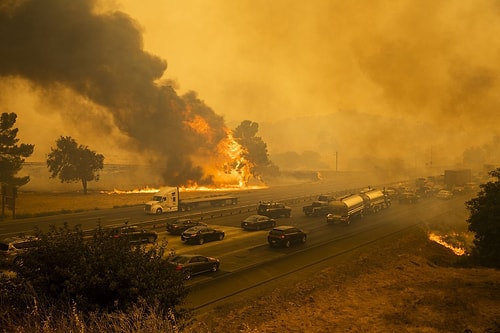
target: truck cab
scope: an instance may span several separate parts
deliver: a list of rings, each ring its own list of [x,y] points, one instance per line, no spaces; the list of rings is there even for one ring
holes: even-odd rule
[[[161,188],[158,192],[154,194],[151,200],[145,203],[144,209],[145,213],[150,214],[154,214],[159,215],[165,212],[171,212],[178,211],[179,207],[179,192],[177,187],[169,187],[167,188]]]

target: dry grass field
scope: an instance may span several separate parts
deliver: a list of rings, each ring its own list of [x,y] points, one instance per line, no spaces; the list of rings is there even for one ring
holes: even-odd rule
[[[85,195],[80,192],[19,192],[16,201],[16,217],[19,218],[31,217],[72,212],[132,206],[140,206],[152,199],[153,193],[110,193],[95,191],[91,191]],[[184,192],[180,195],[184,198],[213,195],[213,193],[205,190],[202,194],[195,192]],[[12,217],[11,211],[6,211],[6,218]]]
[[[32,215],[41,215],[62,212],[102,209],[118,207],[122,207],[136,205],[141,205],[152,198],[152,193],[111,194],[96,192],[89,192],[86,196],[79,192],[66,192],[62,193],[50,192],[45,193],[37,192],[20,192],[16,201],[16,216],[19,218]]]

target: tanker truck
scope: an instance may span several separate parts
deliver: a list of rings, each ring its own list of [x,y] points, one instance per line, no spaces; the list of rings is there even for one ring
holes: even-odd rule
[[[158,215],[166,212],[185,211],[189,211],[193,209],[205,206],[216,206],[235,205],[238,201],[238,197],[228,196],[217,196],[185,199],[181,199],[179,195],[179,191],[178,187],[162,187],[158,192],[153,195],[152,200],[145,203],[144,210],[146,214],[156,214]]]
[[[330,202],[330,213],[327,214],[326,218],[327,224],[340,224],[338,223],[350,224],[352,218],[357,217],[363,217],[364,207],[364,200],[362,196],[357,194],[351,194]]]
[[[383,191],[369,188],[361,191],[360,194],[364,201],[364,213],[376,213],[382,209],[390,207],[391,203],[389,196],[384,193]]]

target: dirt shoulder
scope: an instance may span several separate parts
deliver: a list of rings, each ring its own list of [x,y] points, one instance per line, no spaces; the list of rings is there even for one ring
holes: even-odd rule
[[[428,239],[426,232],[418,230],[399,239],[376,244],[369,250],[364,249],[355,254],[349,261],[338,266],[324,269],[305,280],[295,281],[292,285],[284,281],[281,287],[277,287],[265,296],[219,308],[201,317],[187,332],[372,332],[500,332],[500,271],[486,268],[463,268],[458,264],[459,258],[446,248]]]

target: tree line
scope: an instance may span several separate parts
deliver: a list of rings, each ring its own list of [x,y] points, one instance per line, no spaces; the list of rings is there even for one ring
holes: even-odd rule
[[[99,171],[103,169],[104,156],[91,150],[86,146],[80,145],[72,138],[68,136],[61,136],[56,142],[56,147],[51,147],[51,151],[48,155],[46,162],[51,178],[59,178],[61,182],[82,182],[83,194],[87,194],[88,181],[99,181]],[[4,186],[8,186],[16,188],[26,184],[30,181],[30,176],[18,177],[17,174],[21,170],[26,158],[32,155],[35,146],[31,144],[19,143],[19,139],[17,138],[18,128],[13,128],[18,116],[14,113],[2,113],[0,119],[0,183]]]
[[[99,172],[104,168],[104,156],[92,150],[87,146],[79,144],[71,136],[60,136],[56,141],[56,146],[52,147],[46,161],[47,166],[50,173],[50,178],[58,178],[62,183],[81,182],[83,194],[87,194],[89,181],[98,181],[100,177]],[[18,135],[18,128],[14,128],[17,117],[16,113],[2,113],[0,120],[0,184],[10,186],[19,187],[28,183],[30,176],[18,177],[16,176],[21,169],[26,158],[32,155],[35,145],[19,143]],[[233,137],[243,148],[243,157],[250,162],[250,173],[256,178],[261,180],[266,176],[279,176],[279,168],[270,161],[267,149],[267,144],[257,135],[259,124],[249,120],[245,120],[233,130]]]

